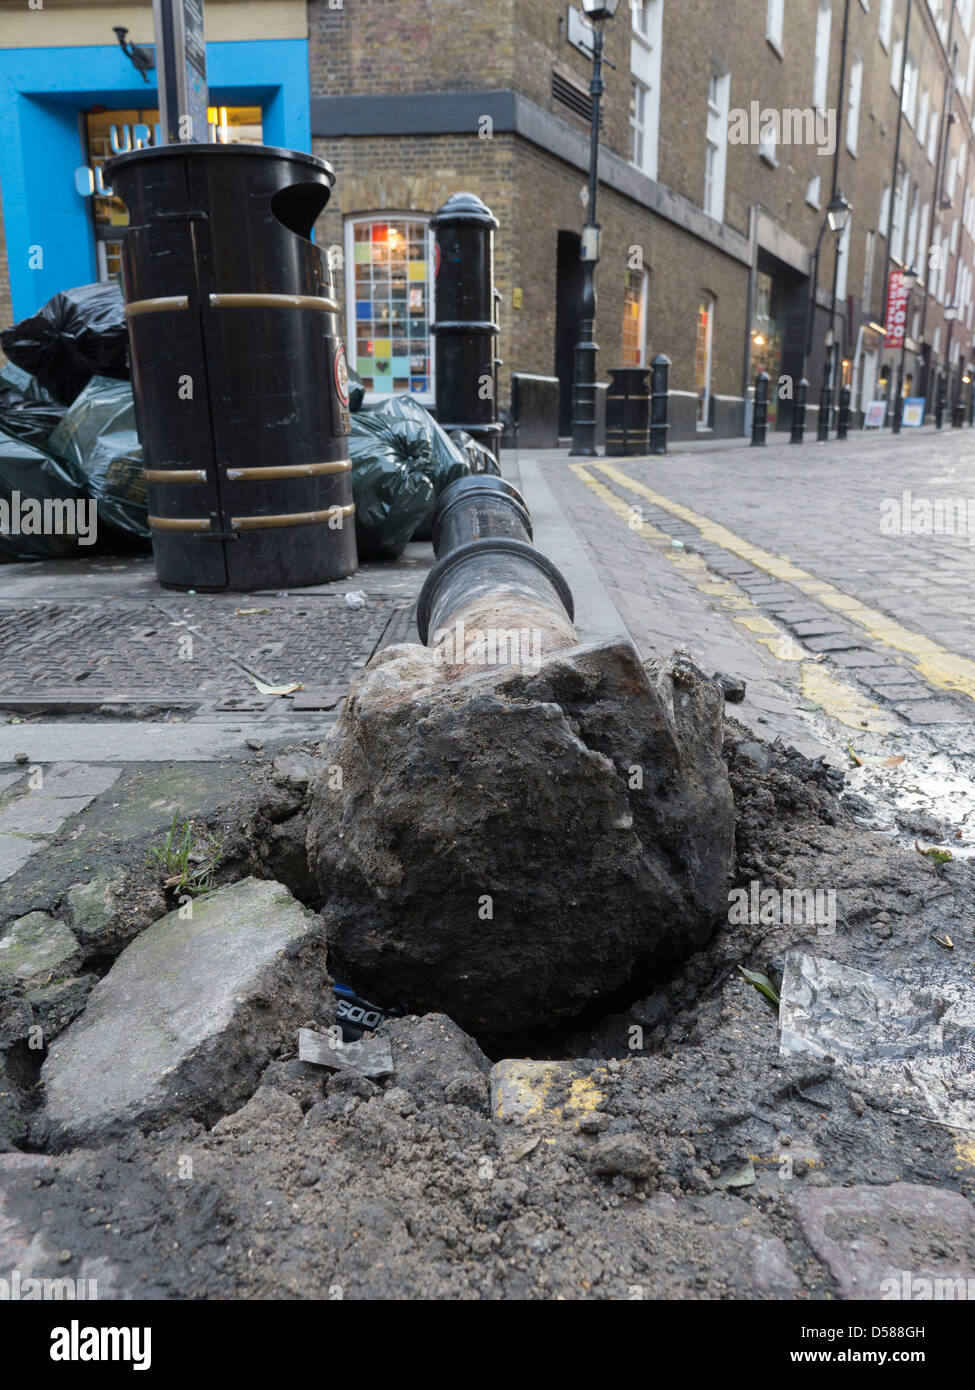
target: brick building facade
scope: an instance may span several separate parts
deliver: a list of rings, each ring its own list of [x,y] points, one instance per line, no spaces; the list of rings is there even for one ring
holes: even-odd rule
[[[836,324],[836,367],[859,409],[892,392],[899,354],[883,347],[887,268],[914,262],[921,276],[908,308],[907,390],[935,399],[938,373],[950,351],[948,397],[967,390],[973,326],[973,101],[975,94],[972,0],[623,0],[607,26],[598,219],[602,227],[596,327],[600,378],[613,366],[647,362],[662,350],[670,359],[674,435],[735,434],[744,428],[749,384],[763,366],[774,378],[773,424],[789,427],[793,382],[808,375],[812,422],[831,317]],[[207,0],[208,47],[231,73],[235,33],[261,34],[257,16],[267,16],[268,41],[305,46],[307,79],[292,126],[337,172],[335,192],[316,232],[341,261],[349,355],[376,394],[405,388],[433,400],[430,345],[432,256],[428,219],[449,196],[465,188],[479,195],[497,216],[496,277],[501,296],[502,404],[510,370],[560,377],[566,430],[578,307],[579,247],[588,161],[590,55],[577,4],[552,0],[317,0],[296,8],[293,0]],[[50,0],[51,33],[83,46],[108,12],[79,0]],[[835,188],[853,205],[837,268],[834,237],[822,236],[813,322],[809,324],[816,244]],[[0,0],[7,52],[39,40],[21,5]],[[147,1],[123,7],[138,42],[151,41],[151,7]],[[13,306],[0,300],[1,321],[36,308],[23,289]],[[277,99],[262,110],[265,142],[283,107]],[[22,191],[4,187],[4,227],[16,226],[10,200]],[[0,248],[0,295],[7,285],[6,245]],[[227,77],[228,100],[261,100],[235,90]],[[959,308],[953,328],[944,315],[952,300]]]
[[[600,371],[664,351],[671,359],[672,414],[677,434],[741,431],[749,383],[763,366],[774,376],[773,420],[781,429],[790,425],[792,385],[804,371],[810,380],[810,417],[813,422],[831,314],[836,244],[829,231],[822,237],[814,323],[809,327],[815,249],[834,187],[843,191],[853,210],[840,253],[835,313],[837,377],[853,389],[855,409],[892,392],[899,354],[882,348],[887,267],[914,261],[921,276],[909,307],[905,389],[936,397],[936,374],[949,348],[945,305],[958,299],[948,396],[963,390],[972,351],[973,14],[971,0],[913,0],[904,62],[909,0],[625,0],[605,29],[607,70],[600,171],[601,260],[596,273]],[[361,0],[351,9],[311,0],[309,15],[313,148],[335,164],[339,179],[321,234],[340,245],[344,218],[409,210],[427,216],[462,186],[480,195],[499,218],[497,279],[503,298],[501,353],[509,369],[562,377],[565,398],[572,369],[562,317],[571,325],[575,247],[584,215],[590,63],[572,6],[557,0],[488,0],[474,7],[451,0]]]

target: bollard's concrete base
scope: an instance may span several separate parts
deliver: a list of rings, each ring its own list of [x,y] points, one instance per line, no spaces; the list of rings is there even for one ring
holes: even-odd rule
[[[686,956],[701,946],[726,914],[734,844],[733,802],[721,751],[722,693],[684,657],[662,669],[643,665],[633,645],[622,640],[550,654],[535,667],[472,667],[446,682],[442,655],[415,645],[391,647],[378,655],[358,680],[321,755],[323,767],[314,786],[308,848],[324,899],[330,970],[371,997],[405,1004],[412,1012],[443,1011],[472,1032],[509,1031],[558,1023],[647,968]]]

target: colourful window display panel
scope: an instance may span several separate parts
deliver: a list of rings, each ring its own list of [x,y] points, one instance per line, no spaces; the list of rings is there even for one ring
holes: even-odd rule
[[[431,298],[430,259],[430,234],[426,222],[417,219],[393,218],[354,222],[352,262],[356,369],[367,391],[383,393],[402,390],[425,395],[431,390],[430,335]]]

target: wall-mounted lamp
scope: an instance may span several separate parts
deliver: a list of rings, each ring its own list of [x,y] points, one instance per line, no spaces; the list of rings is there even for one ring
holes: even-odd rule
[[[152,49],[126,42],[127,28],[120,26],[113,26],[113,31],[123,52],[129,59],[146,84],[148,84],[147,72],[155,70],[155,57]]]

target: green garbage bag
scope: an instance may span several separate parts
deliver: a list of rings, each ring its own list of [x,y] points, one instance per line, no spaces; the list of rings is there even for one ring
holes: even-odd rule
[[[400,554],[416,529],[432,512],[434,497],[433,485],[428,473],[430,462],[428,439],[414,421],[388,421],[379,412],[361,411],[351,415],[349,445],[356,516],[357,548],[361,559],[390,559]]]
[[[65,413],[65,407],[59,403],[29,374],[12,363],[6,363],[0,371],[0,423],[7,432],[34,444],[45,445],[50,435]]]
[[[405,394],[392,396],[372,408],[372,413],[400,426],[400,422],[412,424],[427,443],[429,461],[425,468],[433,484],[435,499],[451,481],[471,474],[472,468],[464,452],[457,447],[446,432],[433,417],[414,397]]]
[[[74,466],[43,449],[11,434],[0,425],[0,562],[67,558],[94,553],[98,521],[95,502],[88,496],[83,473]]]
[[[89,492],[97,501],[99,520],[132,535],[149,538],[147,495],[142,450],[136,427],[133,393],[131,382],[95,375],[69,408],[48,441],[51,450],[78,468],[86,479]]]

